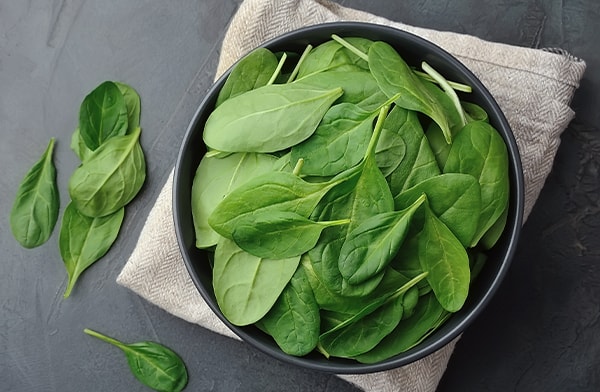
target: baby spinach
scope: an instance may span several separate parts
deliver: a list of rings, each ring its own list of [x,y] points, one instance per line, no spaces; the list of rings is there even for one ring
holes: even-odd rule
[[[479,183],[473,175],[458,173],[445,173],[425,180],[401,193],[394,198],[396,209],[405,208],[426,193],[429,206],[435,214],[455,235],[466,248],[470,246],[476,231],[481,211],[481,193]]]
[[[348,233],[341,248],[338,263],[339,270],[344,278],[351,284],[358,284],[372,277],[382,271],[387,266],[398,251],[407,233],[413,213],[425,200],[425,196],[422,196],[406,209],[381,213],[370,217],[361,222],[355,229]]]
[[[288,148],[308,138],[315,130],[325,113],[331,105],[344,91],[340,88],[326,90],[315,88],[297,82],[282,85],[274,84],[258,88],[228,99],[215,109],[209,116],[205,124],[203,137],[207,146],[220,151],[233,152],[273,152]]]
[[[128,123],[127,128],[127,132],[129,133],[133,132],[136,128],[140,127],[140,122],[141,102],[139,94],[130,85],[120,82],[114,82],[122,94],[123,96],[127,112]]]
[[[248,91],[267,85],[278,66],[278,61],[276,56],[269,50],[265,48],[258,48],[242,58],[235,66],[227,78],[219,94],[215,105],[218,106],[226,100]]]
[[[320,322],[319,307],[317,303],[307,276],[305,270],[299,267],[269,312],[261,319],[260,324],[274,339],[282,350],[291,355],[301,356],[310,353],[316,346],[318,342],[320,329]]]
[[[150,341],[145,341],[127,344],[92,330],[85,328],[84,332],[89,335],[119,348],[125,355],[132,374],[143,384],[157,391],[168,392],[178,392],[183,390],[187,384],[188,380],[188,375],[186,367],[182,359],[173,351],[169,348],[161,344]]]
[[[300,256],[314,247],[324,229],[328,227],[347,224],[350,220],[342,220],[321,222],[311,220],[294,212],[273,210],[263,210],[246,216],[238,221],[232,233],[232,238],[240,248],[258,257],[267,258],[285,258]]]
[[[79,128],[82,139],[90,150],[96,150],[100,145],[111,137],[125,135],[128,128],[128,113],[126,103],[120,89],[114,82],[106,81],[101,84],[97,87],[85,97],[81,105],[79,115]]]
[[[69,297],[74,286],[80,275],[95,262],[106,254],[118,236],[124,216],[124,209],[122,208],[111,214],[103,217],[91,218],[81,213],[71,201],[66,207],[62,220],[59,239],[59,249],[68,274],[68,282],[64,294],[64,298]]]
[[[252,178],[270,171],[277,159],[274,155],[250,153],[235,153],[221,158],[206,154],[202,159],[196,171],[192,187],[192,212],[197,248],[206,248],[216,245],[219,236],[209,225],[208,218],[218,204],[235,188]]]
[[[437,299],[446,311],[455,312],[461,308],[465,301],[468,293],[470,280],[469,259],[465,249],[460,242],[448,228],[435,215],[426,204],[424,225],[418,239],[419,260],[423,271],[428,272],[427,279]]]
[[[111,214],[126,205],[137,195],[145,180],[145,161],[143,152],[139,141],[140,129],[136,128],[131,134],[112,137],[95,150],[93,154],[76,169],[69,181],[69,193],[73,202],[82,213],[91,217],[99,217]]]
[[[10,227],[15,239],[25,248],[33,248],[41,245],[47,241],[52,233],[57,221],[59,210],[59,193],[56,181],[56,170],[53,160],[53,153],[56,139],[51,138],[46,149],[38,161],[32,166],[23,179],[18,188],[10,214]]]
[[[389,97],[399,94],[395,101],[398,106],[423,113],[433,119],[440,126],[449,144],[451,140],[451,133],[446,114],[442,109],[443,104],[439,104],[440,98],[432,96],[427,89],[423,87],[423,83],[412,71],[396,51],[395,49],[385,42],[378,41],[372,44],[369,49],[368,55],[369,67],[373,75],[377,81],[382,91]]]
[[[299,264],[300,256],[275,260],[256,257],[242,250],[233,241],[226,238],[221,238],[216,246],[213,271],[213,286],[217,302],[224,316],[235,325],[248,325],[258,321],[270,310],[294,274]]]
[[[481,213],[476,233],[471,245],[476,244],[490,227],[494,224],[502,214],[508,204],[509,190],[508,165],[508,154],[505,143],[497,131],[488,123],[480,121],[476,121],[468,124],[458,133],[453,143],[443,170],[446,174],[450,172],[472,174],[478,181],[481,188]]]

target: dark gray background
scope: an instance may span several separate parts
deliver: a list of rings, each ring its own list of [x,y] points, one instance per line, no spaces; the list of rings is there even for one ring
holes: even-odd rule
[[[189,368],[189,391],[351,391],[355,388],[335,377],[285,365],[240,343],[177,319],[114,283],[135,244],[149,210],[174,163],[185,129],[213,78],[223,34],[241,0],[115,1],[51,0],[0,0],[0,164],[3,174],[0,178],[0,391],[138,391],[147,390],[130,375],[121,352],[81,333],[85,326],[127,341],[147,339],[160,341],[180,353]],[[600,121],[600,6],[596,0],[494,0],[420,1],[340,1],[344,5],[362,9],[413,25],[473,34],[485,39],[529,47],[560,47],[587,61],[588,69],[572,105],[578,114],[564,135],[553,170],[523,233],[516,258],[500,290],[480,318],[464,333],[440,386],[440,391],[600,391],[600,265],[600,219],[599,215]],[[18,184],[53,135],[57,140],[55,158],[64,209],[67,199],[66,182],[78,163],[68,146],[76,122],[79,105],[86,94],[103,80],[122,80],[134,86],[142,97],[142,140],[148,164],[148,180],[140,195],[129,205],[121,234],[108,255],[82,275],[70,299],[61,299],[67,279],[57,247],[58,229],[47,244],[34,250],[23,250],[9,233],[8,216]]]

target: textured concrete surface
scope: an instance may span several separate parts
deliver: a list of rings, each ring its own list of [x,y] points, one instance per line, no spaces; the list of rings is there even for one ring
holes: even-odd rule
[[[128,341],[155,339],[175,349],[184,359],[190,371],[189,391],[351,391],[355,388],[336,377],[295,368],[276,361],[243,344],[211,333],[167,314],[114,282],[134,246],[147,214],[173,164],[185,129],[212,80],[224,31],[240,0],[182,0],[175,2],[137,0],[93,2],[80,0],[26,1],[0,0],[0,166],[4,174],[0,177],[0,337],[0,389],[8,391],[146,391],[130,374],[121,353],[82,334],[85,326]],[[500,290],[478,320],[463,335],[440,386],[440,391],[600,391],[600,340],[598,336],[600,305],[600,202],[599,198],[600,128],[600,4],[595,0],[516,0],[499,2],[488,0],[390,2],[357,0],[339,2],[413,25],[473,34],[485,39],[529,47],[560,47],[588,61],[588,70],[572,104],[577,116],[563,137],[555,165],[538,202],[525,227],[516,258]],[[129,206],[121,234],[109,254],[82,276],[71,298],[61,299],[67,279],[57,247],[58,229],[45,247],[23,250],[10,235],[7,217],[19,182],[53,135],[57,140],[55,155],[63,209],[67,201],[66,184],[78,161],[69,149],[70,136],[76,124],[79,104],[89,90],[106,79],[123,80],[135,87],[142,97],[142,138],[148,165],[148,179],[139,197]]]

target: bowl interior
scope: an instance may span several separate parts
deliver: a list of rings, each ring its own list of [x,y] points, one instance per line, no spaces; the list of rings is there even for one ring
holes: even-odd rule
[[[225,73],[210,89],[191,122],[183,141],[175,167],[173,189],[173,211],[177,238],[188,271],[200,293],[213,311],[230,329],[244,340],[262,351],[283,361],[316,370],[338,373],[366,373],[386,370],[408,364],[437,350],[459,335],[483,309],[502,281],[513,256],[522,222],[524,196],[521,163],[516,143],[508,123],[494,99],[478,79],[461,63],[449,54],[433,44],[409,33],[385,26],[351,22],[337,22],[309,27],[286,34],[261,45],[275,51],[293,51],[301,53],[309,43],[315,46],[330,39],[332,33],[341,36],[355,36],[384,41],[395,47],[408,64],[418,66],[422,61],[426,61],[448,79],[472,86],[473,92],[465,96],[467,100],[478,104],[487,111],[491,123],[504,138],[509,154],[510,187],[509,214],[505,231],[501,239],[489,254],[488,261],[472,286],[466,303],[460,311],[454,314],[444,325],[413,349],[377,364],[361,364],[355,361],[335,358],[327,359],[317,354],[300,357],[290,356],[282,352],[271,338],[253,326],[243,327],[234,326],[226,320],[218,308],[212,287],[212,272],[209,259],[210,253],[196,248],[191,210],[191,188],[196,169],[206,150],[202,138],[204,124],[214,105],[217,95],[230,71]]]

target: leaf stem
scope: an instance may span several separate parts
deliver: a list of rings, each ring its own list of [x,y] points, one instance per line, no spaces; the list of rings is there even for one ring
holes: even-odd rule
[[[287,54],[284,52],[279,62],[277,67],[267,84],[268,85],[270,85],[274,83],[282,68],[287,58]]]
[[[374,155],[375,151],[381,132],[383,128],[383,124],[388,113],[391,105],[386,105],[381,108],[370,140],[365,155],[365,159],[370,156]]]
[[[124,343],[95,331],[87,328],[84,328],[84,333],[99,339],[103,341],[123,349]]]
[[[364,60],[368,62],[368,55],[357,48],[351,44],[347,41],[340,37],[335,34],[332,34],[332,39],[339,43],[351,51],[359,57]]]
[[[472,93],[472,87],[466,84],[464,84],[457,82],[451,81],[447,81],[447,82],[454,90],[463,92],[468,93]],[[425,80],[436,83],[438,82],[428,74],[424,72],[417,70],[413,69],[413,72],[418,76]]]
[[[303,158],[299,158],[297,161],[292,173],[296,176],[299,176],[301,171],[304,164],[304,160]]]
[[[287,81],[287,83],[289,83],[293,81],[296,77],[299,71],[299,69],[302,64],[309,53],[312,49],[314,47],[310,44],[308,44],[297,63],[289,77]]]
[[[460,116],[461,120],[461,129],[467,122],[466,117],[459,98],[456,93],[454,89],[450,86],[447,80],[433,68],[427,63],[424,60],[422,63],[422,69],[436,81],[444,91],[451,100]]]

